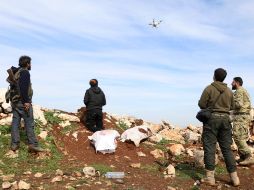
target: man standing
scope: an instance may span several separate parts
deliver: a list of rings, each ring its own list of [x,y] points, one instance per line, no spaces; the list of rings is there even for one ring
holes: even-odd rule
[[[23,118],[25,125],[25,129],[28,141],[28,150],[31,152],[40,152],[44,150],[38,146],[38,142],[34,132],[34,121],[32,103],[32,95],[33,95],[29,71],[31,70],[31,58],[28,56],[21,56],[19,60],[19,68],[13,67],[7,72],[12,73],[12,77],[7,79],[11,84],[10,98],[12,109],[13,115],[11,133],[11,150],[15,151],[19,149],[20,139],[19,129],[21,118]]]
[[[247,142],[249,135],[249,127],[251,120],[250,116],[251,106],[250,97],[247,91],[242,87],[243,83],[243,81],[241,77],[235,77],[231,85],[232,85],[232,90],[235,90],[234,95],[235,108],[234,109],[233,131],[233,136],[236,144],[238,148],[238,151],[240,158],[238,161],[240,165],[247,165],[254,164],[254,159],[251,155],[251,151],[246,142]]]
[[[95,132],[103,129],[103,119],[102,106],[106,105],[106,100],[105,96],[103,92],[98,86],[98,81],[95,79],[91,79],[89,83],[90,84],[90,88],[86,90],[85,96],[84,99],[84,103],[86,106],[87,112],[86,119],[85,124],[86,122],[86,126],[90,131]]]
[[[222,83],[226,77],[227,73],[225,69],[219,68],[214,71],[214,82],[210,85],[205,88],[202,94],[198,104],[201,109],[212,108],[212,113],[211,117],[208,121],[203,127],[202,141],[204,150],[204,160],[206,172],[206,177],[201,181],[213,186],[215,183],[214,173],[215,169],[215,158],[216,146],[217,140],[220,147],[224,158],[227,170],[230,175],[231,182],[235,186],[239,186],[240,182],[236,170],[236,163],[231,149],[232,139],[232,130],[229,115],[229,111],[233,109],[234,104],[232,91],[228,88],[226,83]]]

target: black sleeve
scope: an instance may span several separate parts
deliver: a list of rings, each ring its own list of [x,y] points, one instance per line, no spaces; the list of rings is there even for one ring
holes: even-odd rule
[[[31,103],[31,101],[28,94],[30,82],[30,75],[29,71],[25,70],[24,70],[20,72],[19,84],[21,99],[22,103]]]
[[[87,106],[89,99],[89,91],[87,90],[84,97],[84,104]]]
[[[104,92],[102,90],[103,100],[102,104],[103,106],[106,105],[106,100]]]

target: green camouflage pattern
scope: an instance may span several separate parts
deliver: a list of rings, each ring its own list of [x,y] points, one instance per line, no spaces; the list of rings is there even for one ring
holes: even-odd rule
[[[236,115],[234,116],[233,125],[233,137],[236,144],[238,148],[238,151],[240,155],[246,155],[251,153],[251,151],[247,144],[247,141],[249,137],[249,126],[251,121],[250,116],[251,115]]]
[[[235,114],[240,113],[245,113],[249,114],[251,110],[251,104],[250,97],[248,93],[243,87],[239,87],[234,93],[234,105],[235,103],[234,112]]]

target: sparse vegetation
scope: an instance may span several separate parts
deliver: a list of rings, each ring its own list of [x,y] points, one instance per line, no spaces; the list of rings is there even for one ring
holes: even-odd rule
[[[129,128],[127,124],[123,121],[119,120],[117,126],[121,131],[124,131],[128,129]]]
[[[72,132],[78,129],[79,126],[75,123],[71,123],[71,125],[64,127],[61,131],[61,133],[66,134],[69,132]]]
[[[184,179],[192,179],[197,180],[201,179],[204,175],[204,170],[202,169],[198,169],[189,164],[179,164],[175,167],[176,169],[176,176]]]
[[[90,165],[95,168],[95,170],[100,172],[101,175],[103,175],[108,172],[112,172],[113,171],[111,167],[103,164],[99,164],[95,163],[95,164]]]
[[[46,119],[48,123],[54,125],[58,124],[63,121],[62,119],[55,115],[54,114],[53,112],[47,111],[48,112],[44,112],[45,119]]]

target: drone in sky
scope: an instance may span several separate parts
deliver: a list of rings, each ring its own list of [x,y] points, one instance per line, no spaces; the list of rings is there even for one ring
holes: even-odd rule
[[[155,19],[153,19],[152,23],[150,23],[148,24],[155,28],[158,28],[159,25],[162,21],[163,20],[155,21]]]

